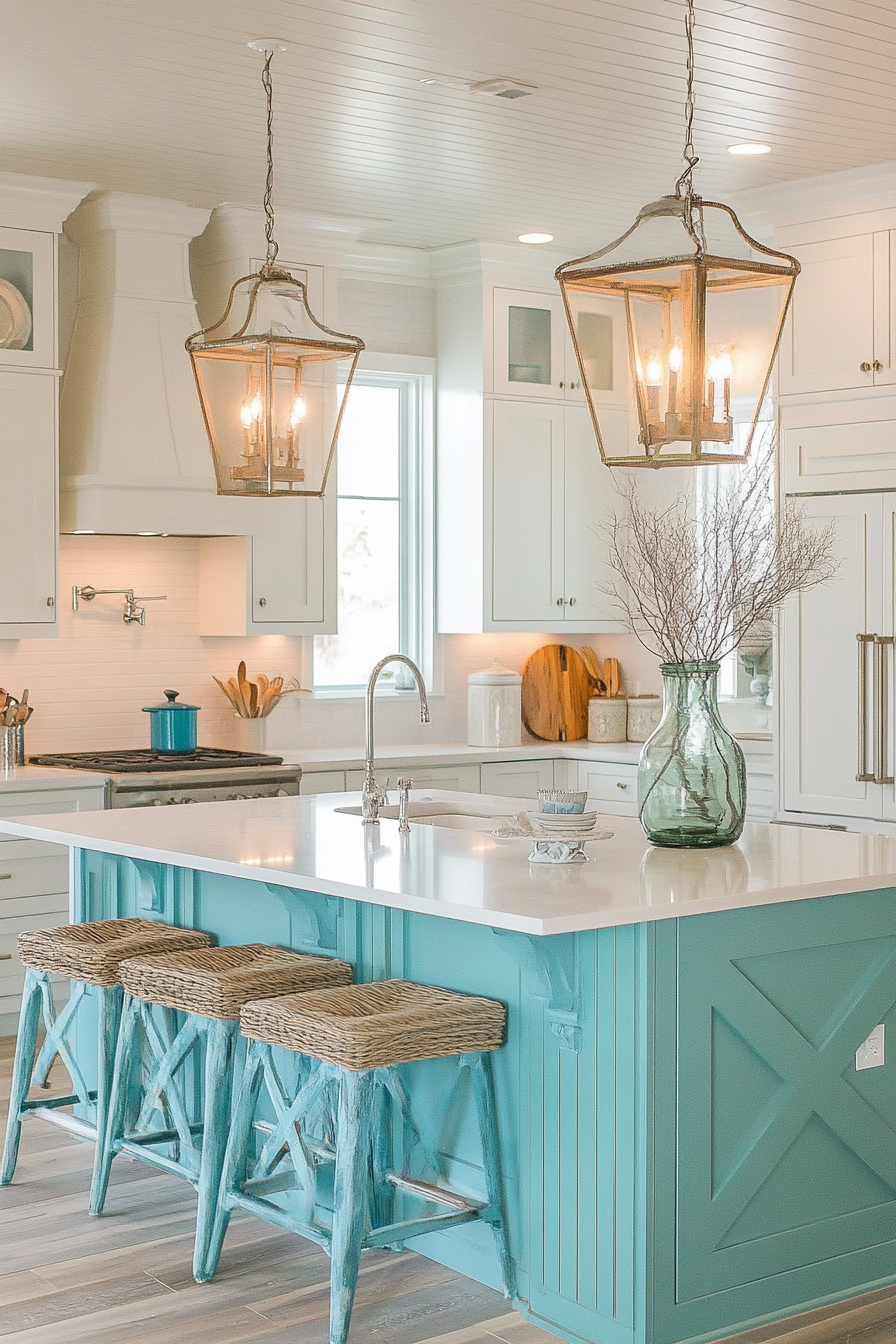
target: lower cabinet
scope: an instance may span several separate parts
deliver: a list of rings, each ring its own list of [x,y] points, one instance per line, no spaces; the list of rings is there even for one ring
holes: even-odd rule
[[[300,795],[305,796],[338,792],[346,791],[345,771],[331,771],[309,772],[303,771],[300,786]]]
[[[394,789],[399,776],[410,778],[412,789],[432,789],[476,793],[480,792],[480,765],[466,765],[438,767],[422,767],[418,770],[410,762],[400,767],[377,766],[377,780],[383,788],[388,778],[391,782],[390,787]],[[363,770],[346,771],[346,787],[348,791],[359,790],[363,787]]]
[[[529,761],[510,761],[482,764],[480,768],[481,790],[483,794],[534,799],[539,789],[551,789],[555,787],[554,760],[533,760]]]
[[[588,791],[590,803],[600,811],[617,815],[635,816],[637,812],[637,766],[633,764],[605,762],[578,762],[578,789]]]
[[[67,923],[69,919],[69,859],[67,847],[0,834],[0,954],[9,955],[11,960],[0,961],[0,1035],[15,1033],[25,973],[16,956],[18,935],[23,932]],[[42,791],[26,790],[0,794],[0,816],[9,817],[103,809],[104,789],[101,785],[82,789]]]

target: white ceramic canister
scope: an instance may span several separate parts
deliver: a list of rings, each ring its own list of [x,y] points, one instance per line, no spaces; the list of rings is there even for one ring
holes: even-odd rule
[[[521,675],[495,661],[491,667],[468,676],[468,745],[491,747],[519,746],[521,742]]]
[[[650,695],[629,698],[627,702],[627,740],[634,742],[644,742],[658,726],[662,717],[662,697]]]
[[[608,743],[622,742],[626,740],[627,713],[626,700],[622,698],[612,698],[595,696],[590,699],[588,709],[588,740],[592,742]]]

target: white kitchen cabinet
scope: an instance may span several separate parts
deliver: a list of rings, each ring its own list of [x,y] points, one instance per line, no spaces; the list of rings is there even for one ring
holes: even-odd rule
[[[896,487],[896,395],[858,395],[833,401],[816,398],[807,403],[787,404],[782,407],[780,419],[783,489],[785,493],[815,493],[883,489]]]
[[[57,377],[55,373],[0,368],[0,477],[3,481],[3,522],[0,528],[0,566],[5,577],[0,594],[0,640],[52,636],[58,634],[57,589]]]
[[[485,387],[495,394],[585,403],[585,395],[560,292],[544,293],[495,287],[493,291],[493,363],[491,388]],[[599,405],[627,406],[629,385],[625,320],[621,301],[589,294],[577,302],[577,337]]]
[[[807,498],[805,510],[819,525],[834,524],[840,569],[832,582],[795,597],[783,610],[780,640],[783,804],[786,812],[822,814],[844,818],[895,819],[893,726],[894,542],[896,535],[896,494],[858,494]],[[873,644],[871,636],[888,642]]]
[[[65,847],[0,833],[0,953],[11,955],[10,961],[0,961],[0,1034],[14,1034],[24,979],[24,971],[16,956],[17,934],[29,930],[52,927],[69,921],[69,856]],[[104,787],[100,783],[73,789],[37,790],[23,784],[22,790],[0,791],[0,817],[10,818],[30,815],[97,810],[104,808]],[[60,993],[67,994],[68,982],[60,982]]]
[[[802,267],[795,287],[790,316],[784,332],[779,359],[779,390],[784,395],[828,392],[890,385],[896,382],[896,268],[893,254],[896,247],[896,229],[858,231],[789,245]]]
[[[200,538],[199,633],[204,636],[307,635],[335,633],[335,491],[323,499],[271,500],[272,530],[252,536],[208,537]]]
[[[554,760],[507,761],[484,763],[480,766],[481,793],[491,795],[535,799],[539,789],[553,789],[555,785]]]
[[[611,471],[602,464],[587,409],[529,402],[493,400],[486,404],[486,439],[491,441],[491,473],[487,498],[489,527],[485,547],[490,559],[490,609],[485,629],[608,632],[625,629],[611,600],[602,589],[613,579],[599,527],[616,501]]]
[[[618,815],[637,816],[637,765],[612,762],[578,762],[578,788],[589,792],[589,806],[597,807],[598,811]]]
[[[0,293],[17,319],[21,334],[16,343],[20,348],[0,348],[0,366],[20,369],[27,368],[55,369],[57,364],[56,289],[56,237],[53,232],[7,228],[0,228]]]
[[[384,788],[388,777],[390,790],[396,791],[398,777],[410,777],[412,789],[432,789],[476,793],[480,792],[480,765],[466,765],[435,767],[429,766],[417,767],[410,761],[400,767],[377,766],[377,782]],[[363,789],[364,770],[346,771],[346,790],[351,791]]]

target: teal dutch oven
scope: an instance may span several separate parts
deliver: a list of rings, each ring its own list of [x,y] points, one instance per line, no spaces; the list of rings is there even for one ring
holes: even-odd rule
[[[176,702],[177,691],[165,690],[166,703],[142,709],[151,716],[151,750],[169,754],[183,754],[195,750],[197,745],[197,715],[199,707]]]

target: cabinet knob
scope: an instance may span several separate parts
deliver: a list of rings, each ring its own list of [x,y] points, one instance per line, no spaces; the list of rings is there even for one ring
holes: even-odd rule
[[[55,606],[55,598],[52,596],[46,598],[46,603],[47,607],[51,608]]]
[[[873,371],[877,372],[882,371],[883,365],[880,360],[875,359],[872,364]]]
[[[616,788],[624,791],[629,789],[630,785],[627,783],[621,782],[617,782]]]
[[[576,604],[576,600],[575,598],[571,598],[567,601],[570,606],[574,606]]]
[[[564,381],[560,381],[558,385],[561,389],[564,389],[566,385]]]
[[[258,599],[258,605],[262,608],[266,606],[266,598],[262,597]]]
[[[860,365],[860,369],[863,373],[867,373],[872,371],[872,367],[871,363],[867,361],[863,361]]]
[[[564,605],[565,599],[562,597],[558,597],[555,604],[561,607]]]

